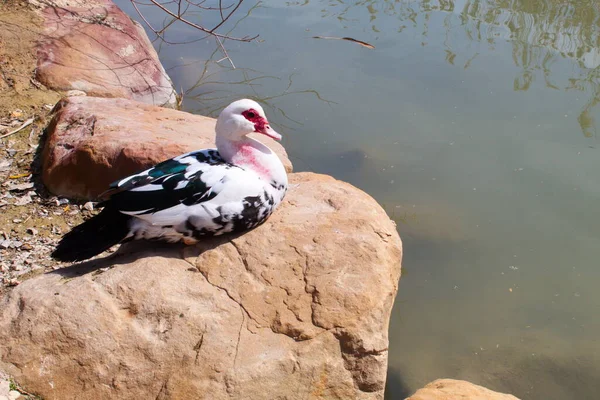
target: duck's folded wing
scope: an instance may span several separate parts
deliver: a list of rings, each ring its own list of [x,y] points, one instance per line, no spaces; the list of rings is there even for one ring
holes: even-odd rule
[[[126,214],[140,216],[146,214],[150,214],[176,206],[180,204],[189,205],[197,204],[214,198],[218,193],[219,183],[234,166],[225,162],[216,151],[211,149],[185,154],[163,162],[154,167],[116,182],[111,185],[113,192],[108,202],[116,209]]]
[[[203,164],[212,165],[228,164],[222,159],[216,149],[206,149],[187,153],[162,162],[149,169],[116,181],[111,184],[106,194],[111,196],[117,192],[128,190],[140,187],[151,183],[155,180],[166,176],[183,172],[190,172]]]

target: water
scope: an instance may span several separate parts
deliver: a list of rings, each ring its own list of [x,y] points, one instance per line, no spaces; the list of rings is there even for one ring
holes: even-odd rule
[[[261,98],[272,123],[285,135],[284,143],[297,171],[308,170],[329,174],[348,181],[372,194],[396,221],[405,246],[403,273],[391,323],[387,399],[402,398],[433,379],[444,377],[464,379],[528,399],[600,399],[600,295],[597,288],[600,277],[600,165],[598,135],[600,111],[600,5],[596,0],[326,1],[265,1],[258,5],[247,0],[220,32],[238,36],[260,34],[258,43],[224,42],[236,70],[223,57],[212,38],[184,45],[155,44],[177,88],[185,90],[184,110],[214,115],[235,97]],[[166,40],[182,42],[200,37],[195,30],[174,24],[166,32]],[[314,35],[356,38],[376,46],[371,50],[349,41],[312,39]],[[218,22],[218,12],[190,15],[191,20],[209,25]],[[159,27],[165,20],[157,11],[144,10],[152,24]],[[130,3],[122,0],[118,3],[133,16]]]

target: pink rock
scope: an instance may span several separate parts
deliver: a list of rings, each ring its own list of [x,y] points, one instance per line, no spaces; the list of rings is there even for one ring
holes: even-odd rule
[[[145,104],[130,100],[84,97],[69,97],[60,101],[55,108],[55,114],[47,129],[47,137],[43,154],[43,181],[50,191],[57,195],[82,199],[95,199],[106,190],[111,182],[154,165],[169,158],[194,150],[214,147],[215,119]],[[268,137],[257,134],[257,138],[278,154],[288,172],[292,171],[292,166],[283,147]]]
[[[62,4],[55,3],[42,9],[45,36],[38,45],[37,79],[47,87],[57,90],[80,90],[92,96],[128,98],[150,104],[172,107],[176,106],[176,93],[169,78],[161,64],[156,53],[142,27],[125,14],[109,0]]]

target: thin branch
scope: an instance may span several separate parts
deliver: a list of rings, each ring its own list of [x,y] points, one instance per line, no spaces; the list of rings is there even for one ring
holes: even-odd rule
[[[231,12],[218,24],[213,28],[210,31],[210,33],[212,33],[226,22],[241,5],[242,4],[244,0],[239,0],[237,4]]]
[[[2,139],[12,135],[19,132],[25,128],[33,123],[34,119],[35,118],[31,118],[27,120],[20,126],[20,127],[4,135],[0,136],[0,139]]]
[[[224,60],[225,59],[228,59],[233,69],[237,69],[236,68],[232,60],[229,56],[221,40],[218,36],[215,36],[215,37],[225,56]],[[221,61],[223,60],[218,60],[217,63]]]
[[[187,25],[188,25],[203,32],[207,33],[219,38],[227,39],[245,42],[249,42],[254,40],[259,36],[247,37],[247,36],[239,38],[221,34],[215,32],[215,30],[222,26],[225,21],[230,18],[233,13],[237,10],[243,1],[244,0],[240,0],[236,6],[227,16],[224,21],[222,21],[214,27],[212,29],[208,29],[201,26],[188,20],[181,15],[177,15],[172,11],[167,8],[162,4],[156,0],[150,0],[151,3],[162,10],[162,11]],[[132,4],[140,1],[138,0],[131,0]],[[179,4],[180,2],[183,0],[179,0]]]
[[[157,32],[147,20],[143,14],[141,12],[137,6],[137,5],[136,1],[131,1],[131,2],[135,9],[138,14],[150,29],[158,35],[156,36],[161,36],[157,34]]]

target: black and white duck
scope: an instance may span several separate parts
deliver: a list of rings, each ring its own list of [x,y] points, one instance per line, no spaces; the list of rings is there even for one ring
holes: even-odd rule
[[[243,99],[232,103],[221,112],[216,123],[216,149],[205,149],[184,154],[160,163],[149,169],[114,182],[107,193],[110,198],[98,205],[104,209],[97,215],[73,229],[62,238],[52,255],[56,259],[62,261],[76,261],[88,259],[106,250],[115,244],[137,239],[154,239],[172,242],[182,241],[187,244],[193,244],[204,237],[249,230],[263,223],[282,201],[287,190],[287,174],[278,156],[265,145],[247,135],[253,132],[260,133],[279,141],[282,137],[271,128],[262,107],[253,100]]]

